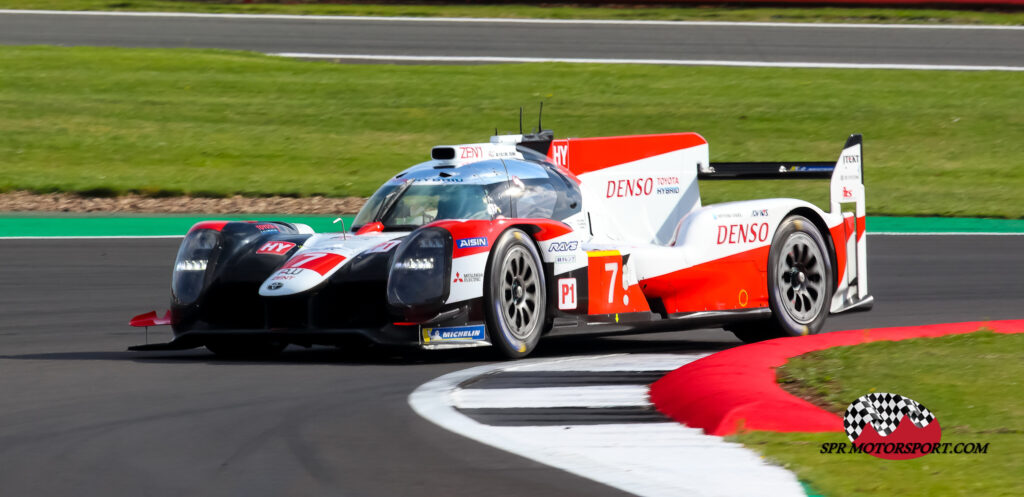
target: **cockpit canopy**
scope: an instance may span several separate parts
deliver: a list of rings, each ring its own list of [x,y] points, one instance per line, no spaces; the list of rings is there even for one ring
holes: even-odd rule
[[[490,159],[456,166],[442,160],[432,160],[412,167],[392,178],[370,197],[353,222],[353,230],[372,222],[381,222],[387,230],[410,230],[437,220],[452,219],[543,218],[562,220],[580,211],[581,197],[578,185],[547,162],[517,159]]]

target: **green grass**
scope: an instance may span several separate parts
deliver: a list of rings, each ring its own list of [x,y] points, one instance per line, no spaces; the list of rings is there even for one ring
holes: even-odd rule
[[[636,66],[545,64],[454,66],[347,65],[292,60],[230,51],[0,46],[0,190],[65,191],[117,194],[122,192],[207,194],[368,195],[389,175],[426,158],[433,144],[485,141],[496,126],[507,132],[517,128],[517,108],[525,105],[528,123],[538,102],[545,101],[545,125],[561,136],[596,136],[695,130],[710,140],[713,160],[833,160],[849,132],[864,132],[869,212],[873,214],[1018,217],[1024,216],[1024,113],[1024,76],[1020,73]],[[703,183],[704,201],[789,195],[824,199],[827,183]]]
[[[816,491],[829,497],[889,495],[914,496],[1024,496],[1024,420],[1024,405],[1021,396],[1024,373],[1024,334],[1000,335],[985,331],[966,335],[874,343],[810,353],[791,360],[778,371],[780,382],[829,410],[841,414],[850,402],[872,391],[898,393],[918,401],[934,413],[942,428],[942,442],[990,443],[987,454],[934,454],[906,461],[889,461],[866,455],[821,455],[818,450],[824,442],[849,442],[844,433],[810,434],[754,432],[740,435],[734,438],[796,473]]]
[[[793,22],[839,22],[965,24],[1024,24],[1024,13],[1016,12],[923,9],[800,7],[731,7],[711,6],[689,7],[613,7],[547,4],[542,6],[507,4],[489,5],[458,4],[444,5],[354,3],[258,3],[149,0],[0,0],[0,8],[29,9],[196,12],[387,16],[444,17],[491,17],[514,18],[695,20]]]

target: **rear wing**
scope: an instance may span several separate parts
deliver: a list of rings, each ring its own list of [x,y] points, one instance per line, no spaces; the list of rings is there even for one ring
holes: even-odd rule
[[[864,200],[862,134],[853,134],[847,140],[837,162],[712,162],[698,167],[698,179],[703,180],[785,179],[831,179],[830,200],[832,213],[841,212],[841,203],[857,203],[855,210],[857,218],[864,218]]]
[[[845,260],[839,260],[841,278],[836,293],[833,297],[832,312],[840,312],[857,308],[870,308],[873,301],[868,294],[866,264],[865,216],[866,212],[863,164],[862,135],[854,134],[848,138],[837,162],[709,162],[708,166],[698,166],[698,179],[709,180],[740,179],[830,179],[830,214],[842,220],[845,243]]]

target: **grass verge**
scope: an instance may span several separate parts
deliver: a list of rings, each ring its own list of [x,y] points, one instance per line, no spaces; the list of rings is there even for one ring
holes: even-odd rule
[[[794,7],[726,7],[718,6],[672,7],[586,6],[554,3],[542,6],[509,4],[487,5],[460,4],[452,5],[345,3],[259,3],[146,0],[0,0],[0,8],[19,9],[137,11],[323,15],[527,18],[653,20],[749,21],[770,22],[830,22],[1024,25],[1024,13],[1009,11],[876,8]]]
[[[597,136],[694,130],[710,139],[713,160],[833,160],[849,132],[864,132],[870,214],[1019,217],[1024,213],[1024,168],[1019,167],[1024,151],[1024,116],[1018,111],[1024,92],[1019,73],[532,64],[464,66],[347,65],[301,61],[231,51],[0,46],[0,190],[59,191],[113,194],[133,192],[156,195],[290,195],[367,196],[392,173],[426,159],[433,144],[485,141],[495,126],[509,132],[517,127],[516,108],[546,102],[545,124],[561,136]],[[827,183],[767,182],[704,182],[702,190],[706,203],[736,198],[794,196],[820,202],[827,196]]]
[[[1006,496],[1024,494],[1024,458],[1024,406],[1020,395],[1024,373],[1024,334],[1002,335],[984,331],[965,335],[868,344],[824,350],[797,357],[779,369],[778,379],[786,388],[841,416],[851,401],[872,391],[899,393],[920,402],[934,413],[942,426],[942,442],[990,443],[987,454],[934,454],[906,461],[889,461],[863,454],[819,455],[822,442],[848,442],[844,433],[814,434],[752,432],[734,438],[789,469],[814,490],[829,497],[881,495]]]

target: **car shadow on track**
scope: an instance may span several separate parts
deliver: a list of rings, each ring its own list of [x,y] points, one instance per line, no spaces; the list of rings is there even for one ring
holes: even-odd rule
[[[498,362],[502,360],[490,347],[433,351],[405,348],[365,346],[344,349],[329,347],[304,348],[292,346],[278,355],[266,358],[225,358],[216,356],[204,348],[180,351],[135,352],[110,350],[4,355],[0,355],[0,359],[17,360],[90,361],[133,361],[145,363],[205,363],[213,365],[251,364],[282,365],[310,364],[374,365],[443,364]],[[697,330],[684,332],[608,337],[549,337],[543,341],[529,358],[552,358],[623,353],[679,353],[714,352],[739,345],[732,335],[718,330]]]

